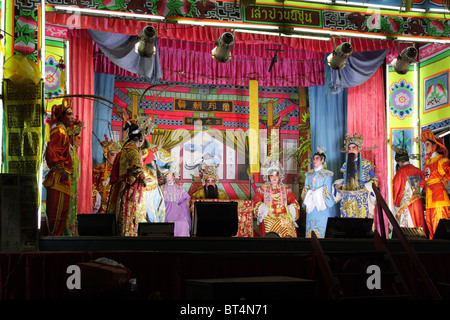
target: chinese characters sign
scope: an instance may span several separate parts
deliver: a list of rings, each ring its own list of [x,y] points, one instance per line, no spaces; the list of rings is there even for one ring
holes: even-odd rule
[[[223,119],[221,118],[208,117],[204,118],[200,117],[185,117],[184,121],[184,125],[193,125],[199,122],[200,121],[202,126],[222,126],[223,124]]]
[[[174,111],[202,112],[220,112],[233,113],[233,101],[209,100],[198,100],[182,99],[174,98]]]

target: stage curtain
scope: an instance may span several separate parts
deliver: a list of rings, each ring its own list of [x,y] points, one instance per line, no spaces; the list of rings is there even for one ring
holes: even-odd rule
[[[373,76],[373,75],[385,60],[388,50],[376,50],[378,51],[360,52],[355,52],[349,57],[344,68],[340,70],[330,69],[330,78],[331,76],[330,84],[332,93],[339,93],[344,88],[357,86],[363,83]]]
[[[156,129],[152,137],[152,144],[158,145],[158,144],[161,139],[165,142],[162,146],[163,149],[169,150],[178,145],[183,143],[187,141],[193,137],[193,131],[183,130],[184,129],[176,130],[170,130]]]
[[[186,82],[204,84],[220,84],[227,85],[248,86],[250,80],[257,80],[259,86],[272,87],[301,86],[324,85],[324,74],[323,53],[307,52],[303,50],[292,50],[287,45],[267,44],[269,45],[236,43],[231,51],[231,60],[226,63],[220,63],[211,58],[211,52],[215,47],[214,42],[205,44],[171,39],[159,39],[161,65],[164,75],[161,81]],[[277,62],[273,64],[271,72],[268,71],[271,65],[272,58],[277,52]]]
[[[339,94],[332,94],[329,86],[313,86],[308,88],[311,134],[311,148],[313,155],[316,151],[318,146],[322,146],[326,148],[326,156],[327,169],[334,173],[333,181],[342,178],[340,170],[345,160],[345,154],[339,151],[343,145],[345,135],[347,131],[347,89],[342,90]],[[334,209],[337,216],[339,213],[339,205],[335,205]],[[326,64],[326,74],[330,71],[330,67]]]
[[[107,18],[101,17],[77,16],[79,20],[75,20],[73,15],[49,12],[46,12],[46,23],[76,28],[81,28],[122,34],[127,35],[137,35],[149,23],[124,19]],[[258,44],[264,44],[275,43],[282,44],[294,49],[299,49],[319,53],[330,53],[341,43],[348,40],[344,38],[338,38],[329,41],[325,41],[285,37],[242,33],[235,33],[235,43]],[[222,33],[230,30],[213,27],[190,26],[161,23],[159,24],[151,24],[157,29],[159,38],[187,40],[197,42],[214,43]],[[398,45],[396,41],[390,41],[367,39],[362,39],[352,38],[353,52],[382,50],[383,49],[394,48]]]
[[[138,55],[135,51],[135,45],[138,40],[138,36],[124,35],[116,33],[104,32],[93,30],[88,30],[92,38],[103,53],[116,65],[132,73],[148,77],[150,81],[155,82],[159,80],[163,75],[161,70],[158,45],[155,45],[156,49],[155,55],[149,58],[145,58]]]
[[[386,118],[385,95],[383,67],[379,67],[373,76],[368,80],[359,86],[348,88],[347,121],[347,132],[351,134],[358,133],[363,135],[364,139],[363,148],[373,147],[375,143],[378,147],[377,149],[362,151],[362,157],[372,162],[375,166],[374,170],[379,182],[378,186],[381,194],[386,200],[387,192],[387,188],[386,184],[387,178],[386,129]],[[374,220],[377,231],[380,230],[378,217],[376,214]],[[388,219],[384,215],[385,228],[387,233]]]
[[[78,182],[78,213],[92,213],[92,143],[93,103],[92,99],[74,98],[74,115],[85,122],[85,127],[81,134],[82,142],[78,151],[78,155],[80,162],[80,178]],[[70,90],[69,94],[83,94],[94,95],[94,77],[93,54],[93,42],[89,35],[85,30],[74,29],[69,33],[70,45]]]
[[[93,104],[93,127],[92,131],[94,135],[92,143],[92,156],[93,166],[103,162],[103,150],[98,140],[103,141],[105,140],[105,134],[111,141],[111,127],[112,111],[113,105],[103,100],[95,100]],[[94,73],[94,89],[95,95],[105,98],[111,101],[114,101],[114,93],[115,75],[102,73]]]

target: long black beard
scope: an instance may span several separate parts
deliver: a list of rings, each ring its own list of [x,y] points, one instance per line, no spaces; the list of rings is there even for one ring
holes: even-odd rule
[[[357,171],[355,159],[355,154],[353,153],[349,153],[347,158],[347,178],[350,178],[355,179],[355,175]]]
[[[205,197],[208,199],[218,199],[218,191],[217,186],[215,186],[209,185],[208,187],[204,186]]]

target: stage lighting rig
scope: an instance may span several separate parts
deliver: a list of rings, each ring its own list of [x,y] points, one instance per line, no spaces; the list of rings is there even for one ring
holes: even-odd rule
[[[140,55],[139,56],[147,58],[151,57],[156,53],[156,49],[155,45],[157,38],[157,34],[156,29],[152,26],[147,26],[142,29],[138,36],[139,41],[136,43],[135,48],[136,53]]]
[[[344,42],[339,45],[333,52],[333,53],[328,56],[327,61],[328,65],[332,68],[336,70],[340,70],[345,67],[347,59],[349,58],[352,53],[353,49],[352,45],[348,42]]]
[[[392,65],[395,71],[399,74],[405,74],[408,72],[410,64],[416,60],[418,53],[417,49],[413,47],[408,47],[403,50],[397,58],[393,60]]]
[[[217,62],[224,63],[228,62],[231,58],[231,49],[233,48],[234,44],[234,36],[233,34],[229,32],[224,32],[215,43],[216,47],[211,51],[212,55],[212,56]]]

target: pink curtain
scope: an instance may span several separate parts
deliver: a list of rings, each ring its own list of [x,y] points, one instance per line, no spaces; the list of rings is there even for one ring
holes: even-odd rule
[[[247,86],[250,80],[259,80],[259,85],[268,87],[277,86],[318,86],[324,84],[324,57],[323,53],[309,52],[302,50],[293,50],[284,45],[269,44],[271,45],[236,43],[231,52],[231,60],[226,63],[220,63],[211,58],[211,51],[215,47],[214,43],[199,43],[168,39],[159,39],[160,58],[161,66],[164,75],[161,80],[165,81],[184,82],[203,84],[215,84]],[[277,61],[269,72],[272,59],[276,52],[275,50],[280,50],[277,54]]]
[[[136,35],[149,23],[123,19],[105,18],[98,17],[80,16],[79,21],[75,21],[73,15],[47,12],[46,15],[46,23],[49,24],[102,31],[106,32]],[[256,44],[264,44],[275,43],[282,44],[294,49],[298,49],[320,53],[331,53],[341,42],[348,41],[344,38],[336,38],[334,44],[332,40],[325,41],[283,37],[262,35],[243,33],[235,33],[235,39],[236,43]],[[230,31],[230,29],[222,29],[214,27],[202,27],[161,23],[152,25],[158,30],[158,38],[175,39],[198,42],[214,43],[221,34],[226,31]],[[397,47],[397,42],[393,41],[389,41],[366,39],[355,39],[351,40],[354,52],[367,51],[373,51]],[[78,23],[73,25],[74,21]]]
[[[384,67],[380,67],[376,73],[368,80],[364,83],[356,87],[348,88],[347,123],[347,132],[351,134],[358,133],[363,135],[364,139],[364,143],[363,148],[372,147],[375,143],[378,147],[377,149],[362,151],[362,157],[372,162],[375,166],[374,170],[379,182],[378,186],[381,194],[386,200],[387,192],[387,170],[386,135],[387,131],[386,124],[385,94],[383,68]],[[375,225],[377,230],[379,230],[379,221],[377,215],[375,215]],[[385,227],[387,233],[388,220],[386,216],[384,216]]]
[[[81,98],[74,98],[74,115],[79,117],[86,124],[81,134],[82,143],[78,151],[78,155],[80,162],[80,178],[78,181],[78,213],[92,213],[92,131],[93,109],[93,101]],[[74,30],[69,34],[70,44],[70,87],[69,94],[94,94],[94,77],[93,54],[93,42],[88,33],[84,30]]]

